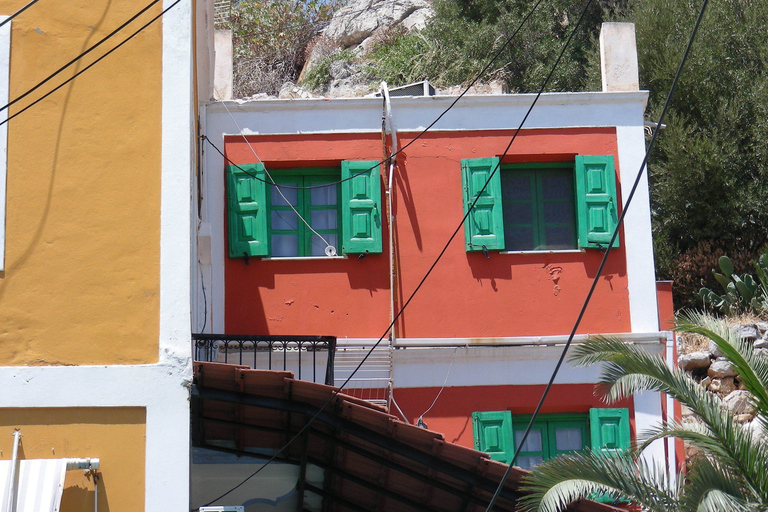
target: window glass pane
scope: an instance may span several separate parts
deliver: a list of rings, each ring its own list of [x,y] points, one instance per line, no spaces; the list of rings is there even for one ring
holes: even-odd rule
[[[322,187],[310,189],[311,204],[314,206],[325,205],[337,205],[337,186],[334,184]]]
[[[282,234],[273,234],[271,238],[271,255],[275,257],[298,256],[298,235]]]
[[[271,204],[275,206],[285,206],[289,203],[295,207],[298,203],[298,190],[294,188],[288,188],[272,185],[268,185],[271,189]]]
[[[298,218],[295,212],[288,210],[271,210],[271,226],[272,230],[298,230]]]
[[[520,456],[517,458],[516,465],[519,467],[528,470],[532,469],[543,461],[543,456]]]
[[[515,251],[534,250],[533,241],[533,228],[527,228],[509,227],[505,226],[505,250]]]
[[[521,448],[521,452],[542,452],[542,434],[540,430],[534,428],[529,433],[524,444]],[[515,440],[516,444],[520,442],[526,430],[519,430],[515,432]]]
[[[580,450],[583,448],[582,437],[582,430],[579,428],[555,428],[556,451],[576,450]]]
[[[504,218],[505,223],[520,224],[531,224],[533,220],[532,204],[528,203],[514,203],[505,205]]]
[[[520,175],[513,172],[502,172],[502,197],[508,201],[517,201],[515,200],[527,201],[531,201],[531,176],[527,175]]]
[[[327,246],[320,237],[312,233],[311,254],[313,256],[326,256],[325,250]],[[339,249],[338,244],[338,234],[322,234],[321,232],[323,238],[331,245],[336,248],[338,254]]]
[[[336,209],[328,209],[326,210],[313,210],[311,213],[311,218],[310,223],[313,228],[317,230],[336,229],[337,225],[338,213]]]
[[[573,239],[573,228],[570,226],[562,226],[560,227],[549,227],[545,228],[546,244],[546,249],[572,249],[576,247]]]
[[[545,223],[573,223],[573,204],[570,202],[544,202],[544,219]]]
[[[547,200],[554,199],[568,199],[572,200],[573,196],[572,189],[572,176],[552,172],[542,171],[541,179],[542,181],[542,189],[543,199]]]

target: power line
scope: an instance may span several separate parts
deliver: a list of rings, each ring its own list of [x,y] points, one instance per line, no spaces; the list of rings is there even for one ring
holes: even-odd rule
[[[704,0],[702,7],[666,99],[656,127],[641,164],[614,231],[576,321],[562,352],[557,364],[521,440],[509,465],[485,512],[490,512],[499,496],[512,467],[517,458],[521,448],[524,444],[535,420],[539,413],[563,362],[595,289],[613,245],[618,236],[619,231],[646,168],[647,162],[656,140],[683,69],[706,9],[709,0]]]
[[[359,175],[367,173],[373,169],[383,164],[390,164],[388,163],[423,136],[437,124],[468,92],[483,76],[517,35],[524,25],[537,9],[543,0],[538,0],[532,8],[523,19],[515,30],[491,58],[484,68],[477,75],[438,117],[412,139],[408,143],[385,159],[377,163],[373,166],[367,169],[331,184],[337,184],[354,178]],[[207,142],[228,162],[242,172],[259,181],[270,184],[273,184],[262,179],[247,171],[233,162],[206,136],[200,136]],[[318,187],[301,187],[285,186],[281,185],[281,187],[295,189],[309,189]]]
[[[161,0],[154,0],[128,20],[89,48],[59,68],[33,87],[0,108],[0,112],[7,109],[19,101],[31,94],[64,70],[85,56],[122,30],[142,14]],[[8,21],[6,19],[0,26]]]
[[[208,506],[235,491],[263,470],[308,429],[317,416],[331,403],[357,372],[394,326],[431,274],[459,232],[495,173],[499,170],[498,164],[482,188],[468,208],[465,214],[437,257],[384,332],[344,382],[333,392],[331,396],[312,418],[282,447],[273,454],[264,464],[238,484],[223,494],[203,506]],[[586,6],[581,17],[563,47],[549,74],[539,90],[504,151],[503,156],[508,152],[547,85],[585,15]],[[449,110],[454,106],[457,102],[480,77],[478,76],[456,100],[432,123],[416,137],[422,136],[430,128]],[[518,32],[543,0],[539,0],[518,27],[512,37]],[[483,71],[484,73],[492,62],[498,56],[498,51]],[[402,151],[417,139],[413,139],[410,143],[403,147],[400,151]],[[511,39],[504,43],[502,48],[511,43]],[[592,0],[588,0],[587,7],[591,4]]]
[[[68,79],[56,87],[17,112],[0,122],[0,127],[11,120],[43,100],[69,83],[122,46],[150,25],[160,18],[171,9],[181,2],[181,0],[177,0],[146,23],[124,40]]]
[[[13,19],[25,11],[30,7],[38,2],[40,0],[32,0],[21,8],[9,16],[4,20],[0,24],[0,28],[7,24]]]

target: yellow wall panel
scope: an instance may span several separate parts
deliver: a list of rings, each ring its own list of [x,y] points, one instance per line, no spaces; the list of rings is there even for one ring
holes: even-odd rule
[[[9,122],[8,147],[6,269],[0,276],[0,365],[136,364],[158,361],[161,104],[161,25],[158,21],[61,89]],[[10,97],[15,99],[134,15],[147,4],[147,0],[78,0],[35,4],[12,22]],[[158,4],[123,31],[37,91],[11,108],[11,115],[95,60],[161,11]],[[0,1],[0,14],[10,14],[27,2]]]
[[[11,460],[13,441],[13,429],[19,428],[22,434],[19,453],[21,459],[80,458],[88,457],[100,459],[99,512],[140,512],[144,510],[144,496],[146,412],[144,408],[68,408],[0,409],[0,460]],[[67,471],[61,511],[92,511],[94,500],[94,483],[80,470]]]

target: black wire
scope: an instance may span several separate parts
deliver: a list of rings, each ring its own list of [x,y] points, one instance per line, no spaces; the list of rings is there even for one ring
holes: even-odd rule
[[[649,156],[652,150],[670,103],[706,9],[709,0],[704,0],[702,7],[670,89],[652,137],[644,156],[643,160],[616,226],[586,298],[556,366],[532,417],[510,463],[485,512],[490,512],[501,491],[513,465],[517,458],[521,448],[525,442],[535,420],[540,411],[558,373],[592,296],[622,224],[645,170]]]
[[[0,126],[4,125],[14,118],[19,115],[57,91],[115,51],[161,17],[171,9],[181,2],[181,0],[177,0],[161,12],[134,32],[124,40],[68,79],[22,109],[0,122]]]
[[[17,16],[25,11],[40,0],[32,0],[24,6],[15,12],[6,19],[0,22],[0,28],[8,23]]]
[[[317,417],[339,394],[389,333],[424,284],[447,250],[450,245],[462,228],[465,222],[492,178],[499,168],[498,163],[484,185],[468,208],[461,221],[444,246],[433,263],[388,326],[385,331],[343,383],[337,388],[332,391],[331,396],[325,403],[285,445],[277,451],[258,469],[238,484],[220,496],[202,506],[208,506],[233,492],[259,473],[273,461],[308,429],[312,423]],[[556,61],[515,132],[499,161],[500,162],[509,150],[517,137],[547,85],[585,15],[586,11],[586,6],[582,16],[564,45]],[[543,0],[539,0],[515,32],[516,34],[525,22]],[[454,105],[464,93],[461,94],[441,116]],[[591,4],[592,0],[588,0],[587,5]],[[477,81],[478,76],[469,87]],[[427,128],[421,135],[426,132]]]
[[[153,0],[153,1],[120,26],[111,32],[92,46],[71,60],[49,75],[43,80],[27,91],[0,108],[0,112],[7,109],[13,105],[38,89],[57,75],[80,59],[85,56],[105,42],[119,32],[154,5],[161,0]]]
[[[401,148],[393,153],[385,159],[380,161],[373,166],[339,181],[322,185],[323,186],[335,185],[352,179],[360,175],[367,173],[383,164],[388,164],[398,155],[424,135],[452,109],[459,100],[463,98],[473,86],[477,83],[509,45],[538,7],[543,0],[537,0],[537,2],[523,19],[512,34],[492,57],[483,69],[478,74],[437,118],[419,133],[414,138]],[[200,136],[205,140],[224,158],[232,165],[242,172],[256,180],[267,184],[274,185],[274,183],[259,178],[253,174],[234,163],[228,158],[224,154],[206,135]],[[299,187],[280,185],[279,188],[294,189],[304,189],[319,188],[320,186]]]

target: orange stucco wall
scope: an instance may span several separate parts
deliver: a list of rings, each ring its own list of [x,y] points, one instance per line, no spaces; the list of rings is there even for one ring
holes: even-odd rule
[[[473,431],[471,413],[481,411],[495,411],[510,410],[513,415],[529,415],[533,413],[545,389],[545,385],[527,385],[525,386],[483,386],[449,387],[443,390],[434,406],[423,419],[429,429],[443,434],[446,441],[474,449]],[[635,433],[632,399],[628,399],[607,405],[594,395],[595,384],[553,385],[540,414],[559,413],[587,413],[590,408],[627,407],[630,411],[630,428],[634,439]],[[411,424],[416,424],[420,415],[428,409],[440,392],[440,388],[398,388],[393,391],[396,402]]]
[[[144,408],[37,408],[33,409],[0,409],[0,460],[10,460],[12,455],[14,429],[19,429],[22,435],[19,453],[19,459],[84,458],[100,458],[98,506],[100,512],[140,512],[144,510],[145,462],[145,432],[146,414]],[[79,471],[67,471],[61,506],[62,511],[82,510],[86,511],[93,510],[94,481]]]
[[[492,337],[566,334],[571,329],[603,254],[599,251],[523,254],[465,253],[462,229],[397,325],[399,337]],[[294,260],[226,259],[226,329],[228,333],[321,334],[342,337],[380,337],[389,323],[389,283],[388,234],[385,226],[383,254],[335,260]],[[430,132],[399,155],[394,190],[395,240],[398,270],[397,295],[398,308],[407,300],[463,217],[460,159],[501,155],[513,131]],[[381,135],[371,134],[251,136],[248,140],[269,169],[307,165],[338,165],[341,160],[379,160],[382,154]],[[615,130],[609,129],[524,130],[517,139],[505,161],[536,161],[572,160],[575,154],[617,154]],[[580,329],[582,333],[630,331],[624,246],[612,253]],[[253,163],[253,154],[242,138],[226,138],[227,157],[238,164]],[[400,145],[406,145],[414,134],[400,133]]]
[[[10,122],[8,141],[6,271],[0,274],[0,365],[103,364],[151,363],[158,360],[161,82],[161,24],[157,22],[67,85]],[[143,0],[74,0],[36,4],[12,21],[10,98],[16,98],[137,13],[147,2]],[[161,11],[157,4],[119,35],[10,109],[11,115],[80,70]],[[9,15],[28,2],[1,0],[0,13]]]

